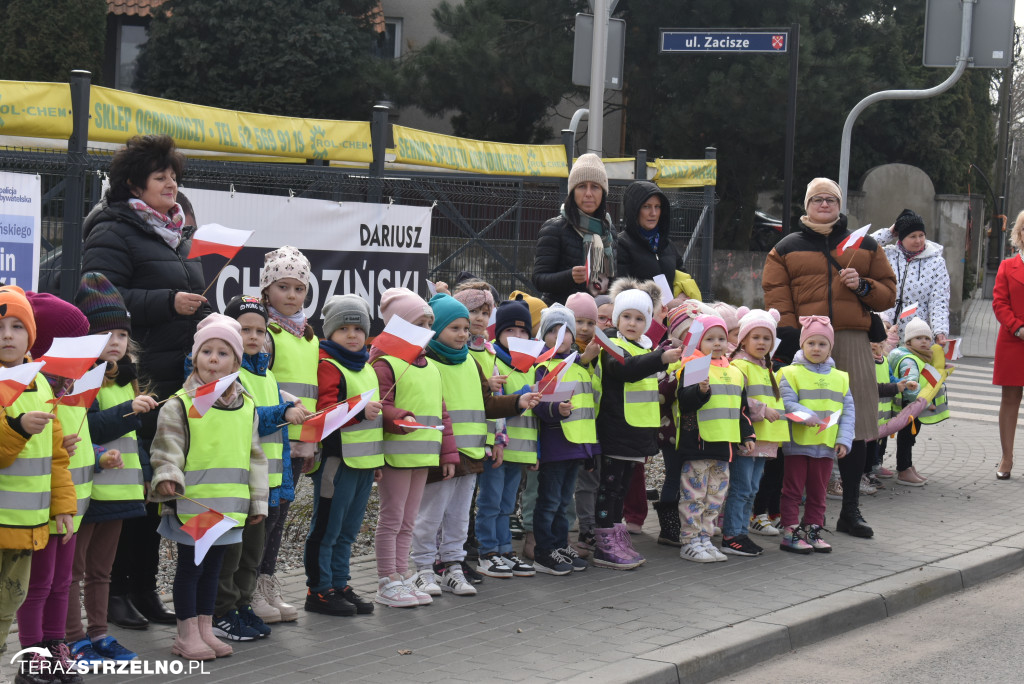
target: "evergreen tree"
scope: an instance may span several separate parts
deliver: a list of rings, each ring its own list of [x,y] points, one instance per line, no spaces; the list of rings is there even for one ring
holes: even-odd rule
[[[52,82],[68,82],[71,69],[83,69],[91,72],[93,82],[100,82],[106,27],[107,4],[105,0],[79,0],[75,2],[64,2],[57,0],[0,0],[0,73],[3,79]]]

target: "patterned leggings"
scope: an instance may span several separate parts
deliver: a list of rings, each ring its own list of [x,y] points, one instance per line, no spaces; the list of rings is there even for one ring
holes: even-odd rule
[[[713,533],[714,523],[724,504],[729,486],[729,463],[724,461],[704,459],[684,461],[682,469],[681,478],[681,496],[679,504],[679,511],[681,522],[680,538],[684,543],[698,536],[711,537]]]
[[[601,462],[600,478],[595,508],[595,525],[599,528],[609,528],[622,521],[625,496],[628,491],[636,462],[627,460],[616,459],[602,455]]]

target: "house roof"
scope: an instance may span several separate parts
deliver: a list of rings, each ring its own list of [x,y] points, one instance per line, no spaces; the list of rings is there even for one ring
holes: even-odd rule
[[[107,0],[108,9],[108,13],[116,15],[147,17],[151,15],[154,8],[162,4],[163,0]]]

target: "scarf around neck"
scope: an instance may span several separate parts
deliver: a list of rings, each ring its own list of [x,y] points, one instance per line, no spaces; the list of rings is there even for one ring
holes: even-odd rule
[[[817,223],[813,222],[805,215],[800,218],[801,223],[816,233],[827,237],[832,231],[836,223],[838,223],[839,219],[830,223]]]
[[[922,249],[915,251],[911,251],[905,248],[905,247],[901,239],[897,244],[901,252],[906,259],[908,263],[923,252],[927,247],[927,242]]]
[[[167,215],[156,210],[142,200],[135,198],[130,198],[127,203],[159,237],[172,249],[176,249],[181,242],[184,219],[184,214],[180,205],[176,203]]]
[[[441,359],[445,362],[454,365],[463,363],[467,358],[469,351],[468,345],[463,345],[460,349],[453,348],[441,342],[435,337],[428,342],[428,348]]]
[[[319,348],[347,369],[358,372],[362,370],[369,358],[369,351],[364,347],[360,350],[355,352],[348,350],[334,342],[330,340],[320,340]]]
[[[270,319],[282,327],[283,329],[297,337],[304,337],[307,320],[301,309],[295,314],[291,316],[286,316],[268,304],[267,309]]]

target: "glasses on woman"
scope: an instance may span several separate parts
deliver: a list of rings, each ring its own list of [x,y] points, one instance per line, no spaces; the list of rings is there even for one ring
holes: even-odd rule
[[[822,196],[811,197],[810,203],[814,205],[820,205],[824,204],[825,206],[836,205],[839,203],[838,198],[830,196],[820,197]]]

